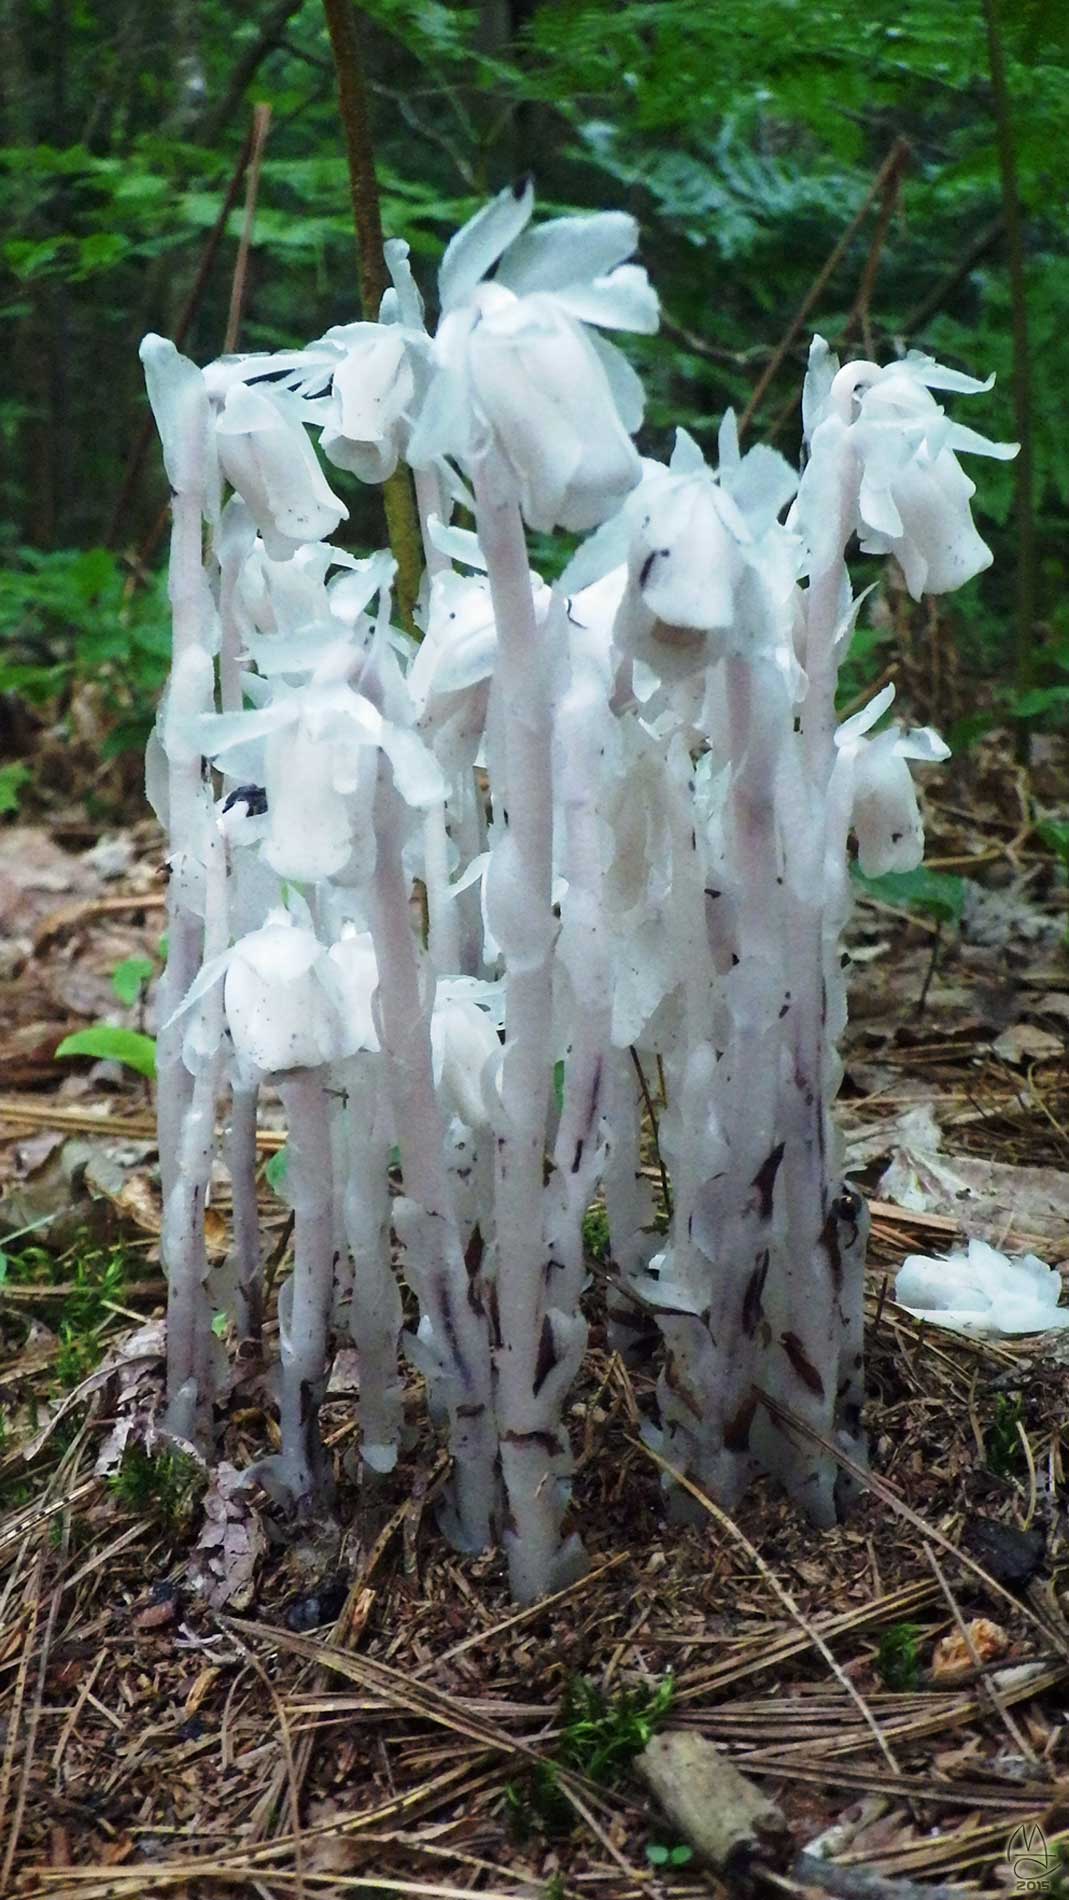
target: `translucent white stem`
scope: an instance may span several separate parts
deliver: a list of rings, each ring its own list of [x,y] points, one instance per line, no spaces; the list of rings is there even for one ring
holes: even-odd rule
[[[505,944],[506,1029],[501,1081],[503,1124],[497,1143],[495,1176],[497,1413],[508,1513],[505,1541],[513,1595],[528,1603],[558,1587],[580,1556],[576,1546],[561,1550],[562,1491],[558,1471],[570,1458],[559,1411],[574,1355],[574,1339],[549,1318],[547,1292],[548,1259],[543,1226],[543,1166],[552,1073],[552,876],[553,812],[551,727],[544,639],[536,623],[523,527],[506,469],[486,460],[474,472],[478,535],[487,565],[498,640],[497,682],[503,719],[504,783],[495,787],[495,814],[503,820],[494,850],[508,850],[512,888],[522,891],[523,935]]]
[[[457,973],[460,969],[460,946],[457,907],[449,892],[449,859],[445,801],[432,804],[423,816],[424,877],[428,903],[429,949],[436,972],[440,975]]]
[[[205,1235],[205,1219],[215,1148],[215,1114],[221,1079],[223,1010],[221,986],[217,985],[202,1001],[198,1039],[204,1048],[185,1096],[174,1157],[175,1165],[165,1198],[162,1228],[162,1252],[168,1274],[168,1428],[204,1448],[210,1445],[212,1436],[213,1365],[215,1341],[211,1329],[212,1310],[207,1287],[208,1265]],[[217,826],[206,831],[204,948],[206,956],[218,955],[226,942],[226,851]],[[180,1040],[176,1058],[186,1076]]]
[[[212,822],[210,788],[203,782],[201,757],[182,735],[181,721],[213,706],[213,668],[209,657],[212,605],[201,556],[207,473],[204,468],[174,495],[169,586],[173,628],[173,659],[161,734],[167,762],[168,798],[168,955],[158,997],[162,1028],[157,1039],[158,1136],[163,1203],[162,1256],[168,1280],[168,1418],[172,1431],[205,1442],[210,1433],[210,1315],[205,1287],[204,1210],[214,1139],[215,1070],[202,1069],[196,1083],[183,1061],[184,1021],[171,1022],[198,970],[204,941],[206,859],[216,866],[214,908],[225,916],[225,860],[222,843]]]
[[[237,1307],[235,1317],[239,1337],[259,1350],[262,1344],[263,1308],[262,1256],[256,1186],[257,1150],[256,1146],[258,1087],[233,1081],[230,1114],[225,1137],[226,1162],[230,1176],[233,1213],[232,1261],[235,1270]]]
[[[376,856],[370,919],[378,970],[382,1044],[387,1063],[405,1193],[403,1202],[395,1204],[395,1222],[406,1251],[406,1273],[420,1300],[422,1359],[432,1386],[431,1398],[448,1416],[455,1465],[452,1502],[445,1519],[456,1541],[471,1550],[483,1549],[491,1542],[497,1492],[496,1451],[487,1320],[478,1279],[469,1278],[444,1161],[444,1129],[435,1090],[429,1025],[433,997],[423,997],[402,857],[404,807],[385,762],[380,768],[375,804]]]
[[[359,1362],[359,1410],[362,1460],[369,1469],[379,1474],[391,1470],[396,1462],[403,1414],[403,1393],[399,1378],[398,1349],[402,1323],[401,1297],[391,1262],[388,1164],[394,1133],[385,1088],[384,1065],[381,1056],[363,1053],[354,1057],[338,1072],[352,1106],[345,1119],[349,1150],[343,1209],[346,1238],[353,1265],[350,1323]]]
[[[283,1290],[285,1304],[280,1303],[281,1366],[280,1399],[282,1447],[278,1470],[291,1504],[304,1513],[327,1499],[331,1486],[320,1432],[319,1413],[329,1373],[328,1350],[333,1288],[334,1248],[329,1110],[322,1071],[294,1069],[276,1078],[287,1120],[287,1193],[294,1211],[294,1264],[291,1279]]]

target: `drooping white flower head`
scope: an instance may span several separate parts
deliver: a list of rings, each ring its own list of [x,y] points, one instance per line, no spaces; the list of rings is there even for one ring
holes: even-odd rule
[[[447,454],[467,466],[494,448],[510,472],[525,519],[533,528],[585,531],[607,518],[640,477],[640,463],[629,436],[642,420],[642,387],[624,357],[590,325],[652,333],[658,322],[657,300],[642,267],[624,262],[637,246],[637,224],[624,212],[553,220],[528,231],[535,198],[529,181],[494,198],[453,237],[438,276],[442,313],[433,348],[434,374],[409,445],[409,459],[418,467]]]
[[[296,687],[277,679],[267,699],[267,682],[246,676],[246,688],[267,702],[241,713],[202,716],[193,733],[205,755],[219,760],[230,776],[265,788],[267,822],[261,854],[278,876],[298,882],[313,882],[342,873],[349,863],[357,831],[369,837],[368,807],[375,785],[375,755],[378,748],[388,756],[400,794],[413,807],[424,808],[445,795],[441,770],[416,734],[383,714],[345,681],[353,659],[350,648],[344,642],[327,649],[310,680]]]
[[[838,727],[835,738],[838,755],[837,770],[850,773],[852,824],[857,840],[861,871],[871,877],[917,869],[923,858],[924,834],[915,785],[907,762],[939,763],[950,756],[950,749],[932,728],[905,730],[896,722],[872,739],[865,736],[893,702],[894,684],[883,689],[861,710]]]
[[[322,541],[348,516],[348,508],[330,489],[305,430],[299,402],[287,392],[268,386],[252,386],[233,381],[227,389],[216,423],[216,440],[222,473],[247,504],[272,560],[286,560],[305,543]],[[205,374],[212,388],[212,370]]]
[[[463,978],[451,978],[438,984],[431,1022],[431,1038],[435,1080],[447,1114],[454,1115],[475,1132],[490,1126],[489,1101],[503,1054],[493,1006],[495,986]],[[481,1007],[476,997],[491,1001],[491,1008]]]
[[[1069,1307],[1059,1305],[1062,1287],[1061,1274],[1031,1253],[1011,1259],[980,1239],[972,1239],[966,1249],[942,1258],[908,1256],[895,1279],[896,1302],[916,1317],[954,1331],[978,1337],[1014,1336],[1069,1328]]]
[[[373,999],[378,986],[378,968],[370,932],[357,930],[351,926],[343,928],[340,938],[328,950],[329,975],[342,1025],[339,1054],[347,1056],[363,1050],[377,1053],[380,1043],[374,1017]]]
[[[238,941],[228,954],[224,982],[224,1007],[237,1058],[245,1068],[276,1074],[298,1067],[318,1067],[335,1059],[340,1051],[342,1027],[332,993],[319,972],[326,953],[313,931],[296,923],[287,911],[271,911],[265,924]]]
[[[179,495],[199,488],[217,506],[213,491],[218,485],[217,462],[213,445],[208,386],[202,371],[176,349],[170,340],[152,333],[143,337],[139,353],[145,373],[147,392],[161,440],[165,467],[172,492]]]
[[[956,452],[978,453],[999,459],[1013,459],[1019,445],[995,442],[950,419],[931,393],[935,389],[967,394],[984,393],[994,385],[994,375],[983,382],[941,365],[918,351],[883,367],[862,360],[840,367],[819,336],[811,351],[804,410],[811,455],[800,497],[813,541],[820,541],[822,524],[835,523],[835,501],[827,489],[832,470],[823,449],[832,448],[846,432],[850,449],[860,461],[861,477],[854,527],[864,553],[893,553],[899,561],[912,597],[954,590],[991,564],[992,555],[971,521],[970,502],[976,488],[961,468]]]
[[[777,519],[797,489],[797,477],[782,456],[762,444],[741,456],[734,416],[728,411],[719,433],[720,465],[716,472],[707,465],[699,447],[685,430],[678,429],[670,465],[644,462],[642,483],[627,498],[617,516],[605,524],[573,560],[563,577],[565,586],[585,585],[624,560],[628,577],[615,623],[615,638],[622,651],[643,662],[666,681],[685,678],[728,652],[747,654],[771,648],[786,636],[785,612],[795,586],[799,545]]]

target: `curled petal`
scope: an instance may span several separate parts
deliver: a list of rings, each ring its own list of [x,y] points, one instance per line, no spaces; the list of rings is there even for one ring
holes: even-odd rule
[[[449,242],[439,272],[440,301],[443,312],[449,312],[465,301],[529,222],[534,208],[534,190],[529,177],[507,188],[476,213]]]

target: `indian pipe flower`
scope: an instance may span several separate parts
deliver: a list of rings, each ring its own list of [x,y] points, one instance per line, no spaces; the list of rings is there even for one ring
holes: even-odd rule
[[[348,517],[348,508],[331,490],[306,432],[298,398],[270,386],[252,386],[236,381],[227,388],[216,422],[216,442],[222,473],[248,506],[271,560],[286,560],[306,543],[324,540]],[[211,368],[204,374],[210,390],[218,394],[218,383]]]
[[[623,356],[590,325],[649,333],[657,328],[659,306],[643,268],[625,262],[638,243],[635,219],[617,212],[553,220],[528,230],[535,198],[527,180],[495,198],[471,219],[448,245],[439,274],[441,316],[433,347],[434,372],[409,444],[409,459],[416,467],[450,455],[467,467],[495,448],[511,474],[525,520],[535,529],[586,531],[609,516],[640,477],[640,462],[629,436],[641,423],[643,403],[640,381]]]
[[[907,761],[938,763],[950,757],[950,749],[932,727],[905,731],[897,722],[870,739],[864,736],[890,706],[895,691],[893,684],[883,689],[860,711],[840,725],[834,738],[838,752],[837,770],[852,774],[851,819],[858,845],[860,868],[867,877],[916,870],[923,858],[924,834],[915,785]]]
[[[942,365],[918,351],[882,367],[858,360],[840,368],[823,339],[816,337],[811,351],[804,408],[811,453],[799,498],[813,542],[819,543],[837,517],[836,498],[829,488],[833,468],[820,449],[844,438],[861,465],[854,526],[864,553],[893,553],[900,563],[911,597],[952,591],[990,565],[993,555],[975,528],[969,507],[976,485],[965,475],[955,452],[977,453],[1005,461],[1017,455],[1019,444],[998,443],[949,418],[931,391],[983,394],[993,386],[994,376],[982,381]]]

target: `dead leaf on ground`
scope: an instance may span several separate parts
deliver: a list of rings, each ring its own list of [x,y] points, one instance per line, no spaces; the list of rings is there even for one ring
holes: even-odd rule
[[[993,1044],[994,1053],[1012,1066],[1022,1066],[1034,1062],[1057,1058],[1065,1051],[1065,1039],[1028,1021],[1013,1025],[1002,1033]]]

